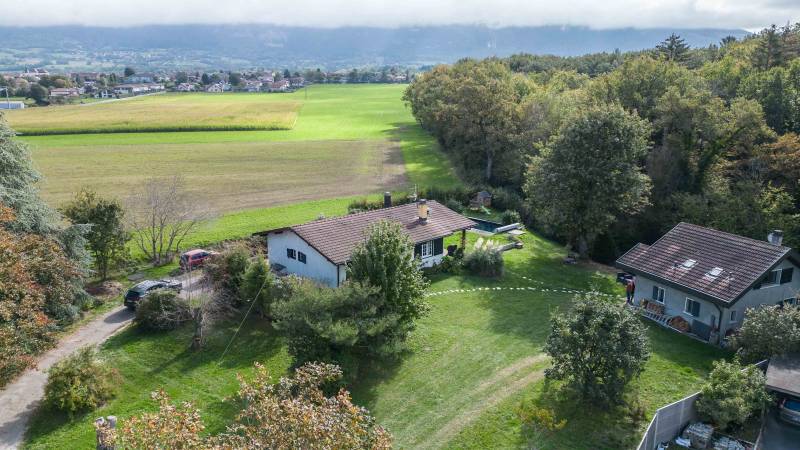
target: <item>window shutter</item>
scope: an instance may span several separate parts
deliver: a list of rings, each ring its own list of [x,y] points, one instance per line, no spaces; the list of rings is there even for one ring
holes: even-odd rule
[[[417,257],[421,257],[422,248],[422,244],[416,244],[414,247],[414,256]]]
[[[783,269],[781,273],[780,284],[784,284],[789,283],[792,281],[793,273],[793,268],[785,268],[787,269]]]
[[[436,255],[441,255],[443,252],[443,238],[440,238],[433,241],[433,254]]]
[[[657,301],[658,299],[658,288],[657,286],[653,286],[652,299]]]

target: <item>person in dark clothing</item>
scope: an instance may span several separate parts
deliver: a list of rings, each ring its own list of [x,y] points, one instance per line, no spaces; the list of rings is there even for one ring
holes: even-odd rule
[[[633,301],[635,293],[635,282],[633,279],[629,279],[626,285],[626,296],[627,300],[626,300],[628,304],[633,304]]]

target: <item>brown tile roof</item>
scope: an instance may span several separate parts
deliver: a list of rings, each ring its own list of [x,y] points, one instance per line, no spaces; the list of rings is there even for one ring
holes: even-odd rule
[[[343,264],[347,262],[355,246],[365,238],[365,234],[369,225],[382,220],[388,220],[398,222],[402,225],[414,244],[450,235],[457,231],[466,229],[476,226],[473,221],[435,201],[428,201],[429,217],[426,223],[421,223],[418,219],[416,203],[352,214],[335,218],[322,219],[299,225],[288,227],[309,244],[335,264]]]
[[[790,248],[686,223],[680,223],[650,246],[638,244],[617,260],[616,266],[634,273],[657,278],[712,300],[728,303],[735,302],[767,272],[791,252]],[[715,276],[711,275],[715,270],[720,272]]]

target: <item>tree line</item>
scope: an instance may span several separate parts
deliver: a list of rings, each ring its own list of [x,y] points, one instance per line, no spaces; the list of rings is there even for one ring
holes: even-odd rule
[[[772,27],[740,41],[730,37],[707,49],[692,49],[678,36],[672,35],[654,49],[639,52],[588,55],[581,58],[534,57],[526,55],[480,60],[464,59],[452,65],[440,65],[417,77],[403,95],[420,125],[433,134],[468,182],[519,195],[518,208],[529,223],[567,243],[582,255],[609,261],[636,242],[651,242],[681,220],[761,239],[773,228],[785,229],[788,245],[797,246],[800,222],[798,193],[800,137],[800,24],[781,28]],[[602,68],[588,70],[581,65],[588,61],[603,61]]]

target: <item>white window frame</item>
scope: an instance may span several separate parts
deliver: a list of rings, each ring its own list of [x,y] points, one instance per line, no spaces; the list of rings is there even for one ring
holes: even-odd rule
[[[657,285],[654,285],[655,289],[656,288],[659,295],[654,299],[657,303],[664,304],[665,302],[665,290],[664,288]]]
[[[774,273],[776,274],[774,282],[764,282],[761,286],[761,288],[768,288],[778,286],[780,285],[780,282],[782,275],[783,268],[779,268],[778,269],[774,269],[770,271],[770,274]]]
[[[433,241],[426,241],[421,244],[420,253],[420,255],[422,259],[432,257],[433,255],[433,250],[434,248]]]
[[[700,302],[691,298],[687,297],[685,301],[684,310],[684,314],[689,316],[692,317],[699,317],[700,315],[700,310],[701,306]],[[689,306],[689,302],[697,303],[698,305],[698,315],[696,316],[691,313],[691,309],[687,307]]]

